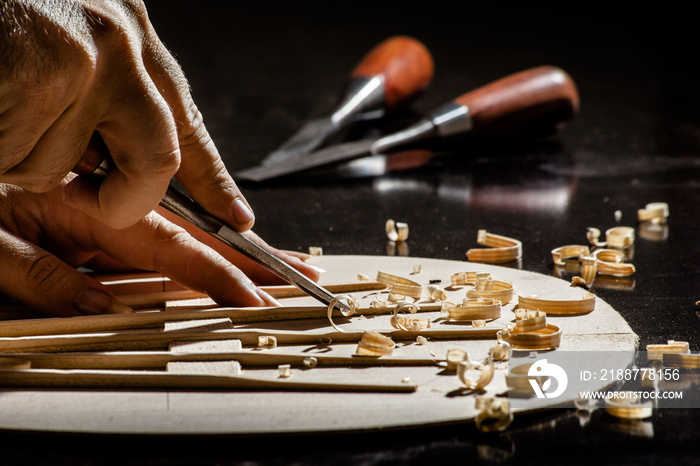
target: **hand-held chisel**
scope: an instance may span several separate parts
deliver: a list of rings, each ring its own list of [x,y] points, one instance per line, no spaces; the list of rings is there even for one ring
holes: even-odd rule
[[[230,228],[221,221],[209,213],[198,204],[171,184],[160,203],[162,207],[180,217],[256,262],[326,305],[329,305],[337,297],[298,271],[246,236]],[[107,175],[113,163],[107,147],[97,131],[92,136],[88,149],[80,162],[72,171],[77,174],[103,177]],[[347,316],[353,312],[350,306],[339,300],[335,300],[335,306]]]

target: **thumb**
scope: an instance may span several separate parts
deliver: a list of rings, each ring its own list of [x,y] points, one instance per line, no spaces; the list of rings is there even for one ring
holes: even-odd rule
[[[113,313],[128,313],[133,311],[113,297],[101,283],[81,273],[58,258],[38,247],[19,238],[0,228],[0,276],[4,278],[0,283],[0,292],[47,316],[68,316]]]

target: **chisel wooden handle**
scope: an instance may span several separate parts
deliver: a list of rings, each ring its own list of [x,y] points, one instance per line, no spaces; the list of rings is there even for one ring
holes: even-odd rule
[[[424,91],[432,80],[434,67],[432,56],[426,47],[418,40],[404,36],[394,36],[385,40],[369,51],[352,72],[351,78],[371,78],[375,76],[383,76],[385,97],[387,107],[392,107]]]
[[[558,131],[564,125],[571,121],[579,110],[579,97],[576,85],[567,73],[555,66],[541,66],[513,74],[497,80],[475,90],[469,92],[455,99],[456,104],[467,106],[472,123],[472,132],[481,135],[511,135],[538,136]]]

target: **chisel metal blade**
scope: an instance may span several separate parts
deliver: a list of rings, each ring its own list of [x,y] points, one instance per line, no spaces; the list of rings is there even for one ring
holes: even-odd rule
[[[261,182],[291,174],[303,172],[315,168],[328,166],[366,156],[373,155],[371,148],[376,139],[366,139],[335,145],[315,152],[298,159],[292,159],[270,165],[260,165],[237,172],[233,174],[234,179],[248,181]]]
[[[329,117],[322,117],[307,122],[299,131],[276,150],[271,153],[261,161],[261,165],[267,166],[275,164],[291,159],[298,158],[315,150],[330,138],[336,134],[338,130],[338,125]]]

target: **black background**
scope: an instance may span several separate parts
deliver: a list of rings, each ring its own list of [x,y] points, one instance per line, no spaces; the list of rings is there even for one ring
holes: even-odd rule
[[[696,302],[700,299],[700,206],[700,88],[695,66],[697,41],[688,11],[616,10],[580,3],[556,11],[459,1],[309,3],[182,1],[151,0],[146,3],[157,32],[182,65],[207,126],[231,172],[254,165],[308,120],[331,110],[350,71],[370,48],[391,35],[402,34],[421,40],[433,54],[436,73],[428,91],[404,117],[426,112],[472,89],[513,72],[548,63],[568,71],[578,86],[582,108],[573,123],[555,138],[532,142],[465,145],[423,167],[362,179],[294,179],[259,186],[240,184],[257,217],[255,231],[275,247],[303,251],[320,245],[326,254],[388,254],[383,222],[390,218],[410,224],[409,251],[410,256],[463,260],[479,229],[520,239],[525,253],[516,267],[552,275],[551,249],[566,244],[585,244],[587,227],[637,226],[636,211],[652,201],[669,203],[668,235],[660,242],[637,237],[632,260],[637,270],[632,279],[595,283],[591,290],[621,313],[640,338],[639,347],[672,340],[689,341],[693,351],[699,351],[700,333]],[[470,425],[426,428],[384,433],[275,438],[140,438],[2,433],[0,464],[366,464],[513,463],[695,464],[700,426],[696,410],[659,410],[641,426],[653,436],[639,434],[640,426],[615,422],[599,409],[584,426],[575,411],[559,410],[518,418],[504,434],[481,435]],[[43,447],[25,449],[24,441]]]

